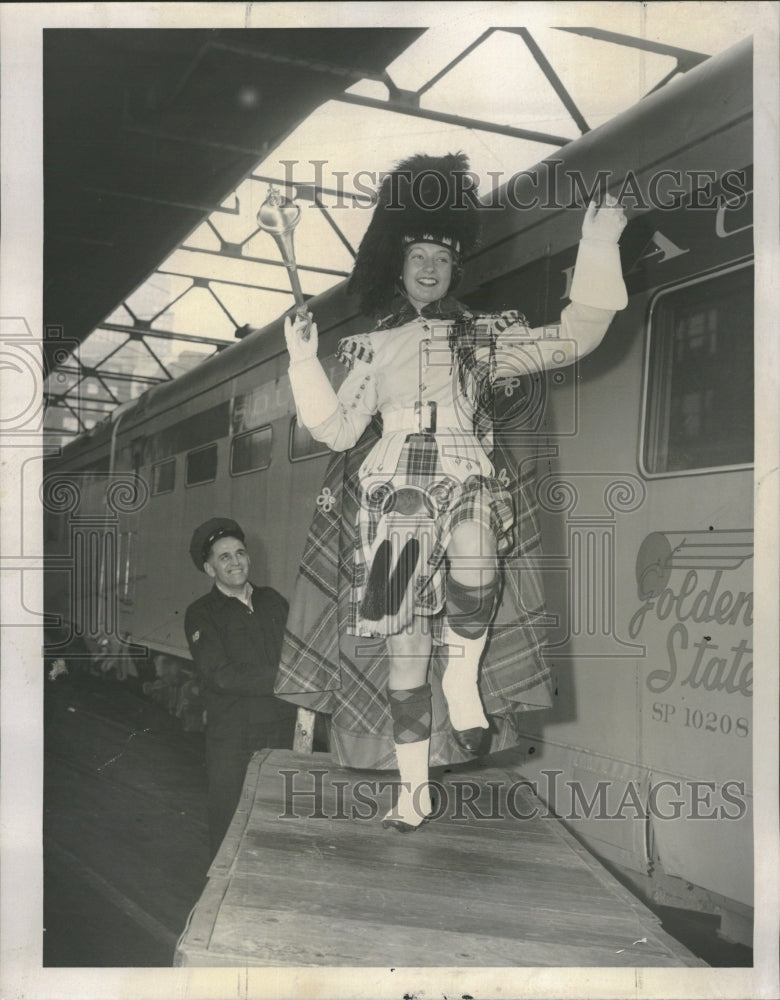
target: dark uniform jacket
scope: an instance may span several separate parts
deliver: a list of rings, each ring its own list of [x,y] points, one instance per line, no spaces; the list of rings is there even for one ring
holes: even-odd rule
[[[190,605],[185,613],[185,632],[190,651],[201,679],[209,726],[226,714],[239,718],[249,710],[255,697],[272,698],[274,684],[288,609],[288,602],[274,589],[252,585],[253,612],[238,598],[227,596],[216,587]]]
[[[206,738],[206,756],[209,826],[212,855],[216,853],[226,833],[239,801],[247,767],[253,753],[263,748],[292,747],[296,710],[272,694],[288,609],[287,601],[273,589],[252,586],[252,611],[238,598],[225,595],[215,585],[212,590],[189,606],[185,615],[186,636],[201,682],[207,715]]]

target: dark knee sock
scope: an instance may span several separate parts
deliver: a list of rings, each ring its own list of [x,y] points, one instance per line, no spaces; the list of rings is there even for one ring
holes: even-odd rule
[[[387,688],[391,715],[393,723],[394,741],[397,744],[417,742],[428,739],[431,733],[432,712],[431,707],[431,689],[428,683],[415,688],[394,690]]]
[[[449,625],[454,633],[465,638],[478,638],[483,635],[495,614],[500,588],[500,577],[497,572],[490,582],[481,586],[465,586],[449,575],[446,584],[446,614]]]

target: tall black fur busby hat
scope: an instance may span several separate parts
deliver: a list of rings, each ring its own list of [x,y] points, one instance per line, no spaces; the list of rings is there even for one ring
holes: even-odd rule
[[[415,242],[429,242],[444,245],[453,251],[457,266],[474,248],[479,238],[480,214],[476,177],[470,172],[468,158],[462,153],[439,156],[417,154],[402,161],[382,179],[373,216],[360,245],[348,289],[352,293],[359,295],[362,312],[367,315],[379,315],[386,310],[397,291],[406,247]]]

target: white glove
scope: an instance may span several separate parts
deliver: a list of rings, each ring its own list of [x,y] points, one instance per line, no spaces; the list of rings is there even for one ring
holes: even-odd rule
[[[305,317],[295,316],[294,320],[289,316],[285,316],[284,331],[291,364],[294,364],[317,356],[318,334],[317,327],[312,318],[312,314],[308,313]]]
[[[593,200],[587,208],[582,228],[582,239],[591,241],[616,244],[618,241],[627,221],[623,210],[614,197],[607,194],[603,205],[599,208]]]
[[[317,356],[318,338],[317,327],[309,313],[307,317],[285,317],[284,331],[290,358],[289,374],[291,387],[296,404],[299,423],[311,430],[333,415],[338,408],[338,398]]]
[[[603,206],[598,209],[594,201],[589,205],[583,222],[582,233],[569,299],[580,304],[607,310],[616,311],[626,307],[628,299],[623,279],[618,242],[621,233],[626,224],[625,213],[612,196],[607,195]]]

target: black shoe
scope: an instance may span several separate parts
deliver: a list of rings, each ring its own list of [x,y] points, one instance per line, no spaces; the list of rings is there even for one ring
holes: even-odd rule
[[[456,741],[461,748],[474,755],[479,755],[486,752],[489,746],[489,728],[481,727],[475,727],[464,730],[453,729],[453,733]]]
[[[431,795],[431,812],[422,818],[420,824],[416,825],[410,824],[400,819],[386,818],[382,821],[382,825],[383,829],[393,829],[400,833],[409,833],[418,830],[435,817],[438,804],[438,800],[435,795]]]
[[[383,829],[393,829],[400,833],[409,833],[418,830],[423,826],[432,818],[430,814],[421,820],[420,824],[415,826],[399,819],[391,819],[387,818],[382,821],[382,825]]]

